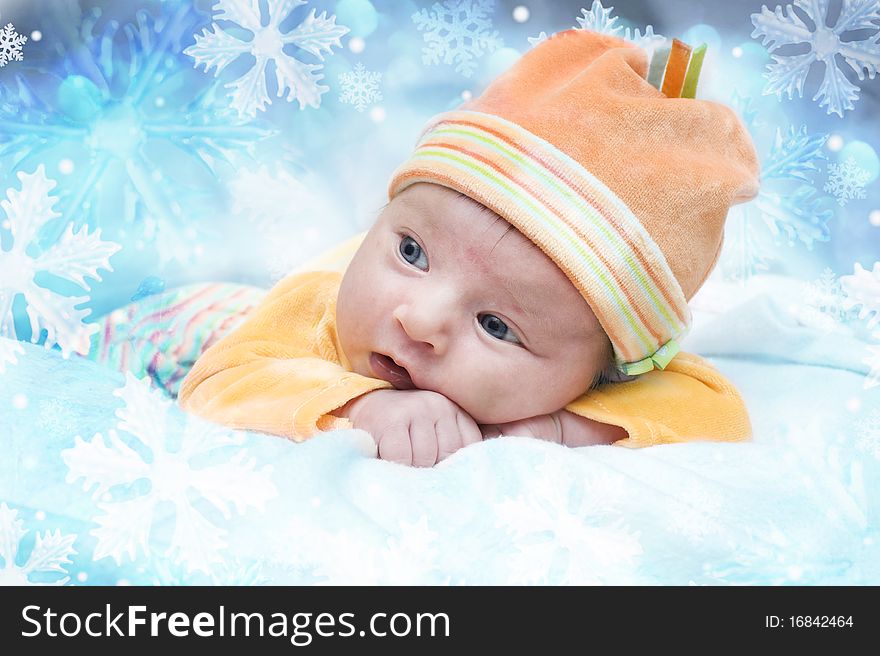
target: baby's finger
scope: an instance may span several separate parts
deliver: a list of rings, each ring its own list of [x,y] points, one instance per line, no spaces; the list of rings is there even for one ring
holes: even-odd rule
[[[437,439],[435,431],[435,423],[433,419],[417,418],[413,420],[410,432],[410,440],[412,447],[412,462],[413,466],[430,467],[437,463],[438,449]]]
[[[483,440],[483,435],[477,423],[467,413],[456,413],[456,420],[461,438],[462,446],[466,446]]]
[[[413,457],[408,426],[403,424],[395,424],[386,428],[380,438],[378,450],[381,459],[411,466]]]
[[[443,460],[462,447],[462,435],[457,421],[451,416],[446,416],[439,419],[436,425],[436,431],[438,450],[438,462]]]

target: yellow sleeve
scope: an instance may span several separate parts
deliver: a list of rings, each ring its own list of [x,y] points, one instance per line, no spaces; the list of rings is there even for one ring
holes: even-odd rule
[[[604,423],[623,427],[627,432],[629,437],[616,441],[612,445],[633,448],[662,444],[703,440],[732,442],[749,440],[752,436],[750,421],[744,402],[732,383],[706,361],[695,354],[680,352],[670,362],[666,369],[648,372],[629,382],[607,384],[591,391],[572,402],[565,409],[578,415]]]
[[[302,442],[318,431],[352,427],[349,419],[336,417],[329,413],[356,397],[373,390],[392,387],[389,382],[359,375],[344,368],[340,360],[335,325],[335,303],[341,274],[337,272],[313,271],[288,276],[276,284],[243,324],[210,347],[200,356],[181,385],[178,401],[182,408],[209,420],[236,428],[268,432]]]

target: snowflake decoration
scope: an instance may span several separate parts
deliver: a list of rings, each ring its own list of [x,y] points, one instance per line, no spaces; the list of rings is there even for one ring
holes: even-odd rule
[[[124,406],[116,411],[118,429],[132,438],[128,442],[137,442],[137,450],[122,439],[115,429],[110,429],[106,440],[100,432],[87,442],[77,435],[74,446],[60,454],[68,468],[67,483],[74,483],[82,477],[84,492],[94,487],[93,496],[101,513],[94,520],[99,526],[90,533],[98,540],[93,552],[95,560],[110,556],[120,565],[125,555],[134,560],[140,551],[150,553],[148,544],[153,524],[165,524],[165,516],[157,511],[165,501],[174,508],[174,526],[167,550],[163,554],[192,571],[197,570],[209,573],[212,565],[222,562],[221,551],[226,547],[225,530],[214,523],[191,500],[192,495],[217,509],[227,521],[232,517],[232,508],[242,515],[249,506],[262,509],[267,500],[277,495],[268,465],[258,470],[242,448],[228,456],[224,447],[241,446],[243,436],[186,414],[185,427],[179,427],[167,419],[173,402],[127,371],[125,385],[113,393],[124,400]],[[183,437],[179,450],[169,450],[167,442],[182,433]],[[142,479],[150,481],[149,491],[139,494],[144,489],[136,483]],[[194,466],[192,461],[202,461],[212,457],[213,464]],[[141,456],[143,448],[153,453],[148,461]],[[224,456],[219,460],[218,449]]]
[[[842,304],[847,311],[861,305],[858,317],[862,320],[870,317],[866,327],[871,330],[880,323],[880,261],[874,263],[872,271],[865,270],[859,263],[854,263],[854,274],[840,277],[840,283],[841,287],[846,296]]]
[[[232,118],[226,103],[216,98],[219,85],[211,79],[200,85],[186,60],[179,56],[182,41],[203,18],[188,2],[177,7],[165,2],[165,13],[155,16],[139,10],[130,24],[104,19],[100,7],[91,9],[72,32],[77,43],[66,44],[59,36],[58,76],[18,76],[16,89],[0,87],[0,159],[11,172],[40,165],[69,167],[60,179],[59,212],[79,226],[83,224],[119,229],[119,236],[130,239],[136,249],[155,243],[160,266],[170,261],[190,262],[197,252],[195,235],[208,231],[207,221],[218,216],[223,188],[216,170],[270,135],[273,131]],[[50,226],[41,237],[41,244],[52,244],[61,234]],[[49,3],[48,11],[61,13],[66,3]],[[70,159],[57,162],[58,152]],[[58,15],[55,20],[72,20]]]
[[[872,80],[880,66],[880,48],[877,41],[870,42],[877,34],[857,40],[843,41],[842,37],[848,32],[865,29],[876,29],[880,20],[880,5],[874,0],[844,0],[835,27],[826,27],[830,0],[795,0],[794,5],[805,12],[815,27],[812,31],[789,4],[771,11],[764,5],[761,12],[750,15],[755,28],[751,37],[762,37],[762,45],[769,47],[774,63],[769,64],[765,76],[769,81],[765,87],[765,95],[776,94],[780,100],[784,92],[791,100],[795,91],[802,97],[804,84],[811,67],[816,61],[821,61],[825,68],[823,81],[813,100],[821,99],[820,107],[827,106],[827,114],[835,113],[842,118],[843,112],[854,108],[853,102],[859,98],[859,87],[848,80],[835,59],[838,54],[863,81],[866,73]],[[791,55],[774,54],[780,47],[808,43],[809,51],[803,54]]]
[[[339,96],[340,102],[355,105],[358,111],[362,112],[369,105],[382,100],[382,95],[379,89],[382,73],[366,71],[363,63],[358,63],[353,71],[340,74],[339,79],[344,91]]]
[[[72,546],[76,539],[76,535],[63,536],[59,530],[36,534],[34,546],[24,566],[18,566],[16,562],[23,538],[28,532],[24,527],[24,521],[18,518],[18,511],[9,508],[6,503],[0,503],[0,558],[3,562],[0,572],[0,586],[41,585],[61,586],[69,581],[69,576],[47,583],[30,581],[31,575],[37,573],[54,573],[69,574],[63,566],[72,563],[69,556],[78,554]]]
[[[600,0],[594,0],[590,10],[580,9],[583,16],[576,19],[581,29],[588,30],[620,38],[633,43],[640,48],[651,50],[664,44],[666,39],[663,35],[655,34],[651,25],[647,26],[643,35],[638,28],[633,29],[616,25],[617,16],[612,16],[614,7],[604,8]]]
[[[804,283],[802,287],[802,294],[807,310],[803,318],[807,319],[808,323],[828,332],[833,331],[837,324],[845,321],[847,313],[843,306],[844,296],[840,283],[832,269],[826,267],[818,279],[812,282]]]
[[[57,399],[40,400],[36,426],[50,435],[70,435],[76,428],[76,424],[71,418],[72,414],[70,404]]]
[[[850,156],[841,164],[830,163],[828,167],[829,176],[823,190],[835,196],[840,206],[845,206],[848,201],[854,199],[864,199],[866,195],[865,186],[871,178],[871,174],[857,165],[854,158]]]
[[[11,61],[23,61],[22,46],[27,41],[27,37],[17,34],[12,23],[9,23],[0,30],[0,68],[4,67]]]
[[[748,203],[731,208],[730,218],[725,227],[726,247],[722,256],[723,268],[728,278],[748,279],[758,271],[767,269],[769,261],[775,257],[767,236],[775,241],[784,233],[791,246],[798,240],[811,250],[814,242],[830,240],[830,230],[828,223],[835,213],[824,205],[829,198],[817,193],[810,178],[820,170],[816,162],[825,158],[822,150],[828,134],[810,134],[804,125],[798,129],[791,125],[786,132],[777,128],[775,138],[767,155],[762,159],[761,184],[757,197]],[[742,107],[749,107],[748,99],[738,98]]]
[[[857,438],[856,445],[858,449],[871,455],[880,461],[880,410],[874,409],[868,418],[859,421],[856,425],[856,434]]]
[[[258,110],[263,112],[270,101],[266,80],[269,73],[267,67],[270,61],[274,64],[278,98],[286,95],[286,101],[298,100],[301,111],[307,105],[318,109],[321,97],[330,88],[320,84],[322,65],[305,63],[284,52],[283,48],[289,43],[323,61],[323,52],[332,53],[332,46],[341,47],[340,38],[350,31],[347,27],[335,25],[336,16],[326,17],[326,11],[316,17],[314,8],[303,22],[285,34],[279,27],[297,6],[306,4],[306,0],[267,0],[268,25],[262,26],[260,4],[255,0],[218,0],[214,6],[219,11],[214,19],[230,21],[254,34],[253,40],[244,41],[227,32],[216,23],[195,37],[195,44],[182,51],[195,60],[195,67],[203,64],[207,73],[215,66],[215,77],[243,54],[252,55],[257,61],[242,77],[224,86],[231,89],[231,106],[241,116],[255,117]]]
[[[36,343],[40,338],[42,331],[46,331],[46,349],[58,343],[65,359],[74,351],[86,356],[90,348],[90,336],[100,329],[96,323],[84,324],[83,319],[88,311],[75,307],[89,300],[89,296],[66,297],[36,285],[35,277],[43,272],[72,281],[89,292],[86,276],[100,280],[98,269],[113,270],[109,262],[111,256],[121,248],[118,244],[100,240],[100,229],[88,234],[85,226],[75,233],[71,224],[56,243],[35,257],[27,253],[41,226],[60,215],[53,210],[56,199],[48,194],[57,184],[46,178],[42,164],[34,173],[28,174],[21,172],[17,174],[22,186],[21,191],[9,188],[6,200],[0,201],[0,206],[7,216],[7,225],[12,235],[12,248],[8,251],[0,250],[0,336],[17,337],[12,308],[14,298],[20,293],[25,297],[31,330],[31,341]]]
[[[4,337],[0,337],[0,374],[5,373],[7,364],[17,364],[16,354],[24,354],[24,348],[18,341]]]
[[[512,535],[517,552],[509,561],[510,582],[517,584],[541,583],[558,577],[561,584],[593,585],[626,583],[632,575],[643,552],[638,532],[631,532],[620,518],[611,520],[620,495],[625,486],[619,475],[596,476],[586,481],[578,480],[545,464],[537,468],[536,484],[528,494],[502,500],[495,505],[496,525],[503,527]]]
[[[443,0],[442,4],[435,2],[430,9],[423,9],[412,15],[412,19],[419,31],[424,31],[423,64],[428,65],[439,64],[441,56],[444,64],[455,65],[455,71],[469,78],[474,73],[477,59],[485,53],[495,51],[503,45],[503,39],[493,30],[490,16],[494,10],[494,0]]]

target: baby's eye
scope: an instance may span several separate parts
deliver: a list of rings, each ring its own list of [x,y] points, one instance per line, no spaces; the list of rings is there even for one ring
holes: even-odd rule
[[[399,245],[399,252],[405,260],[411,264],[415,264],[424,254],[420,246],[415,240],[408,236],[403,236]],[[424,257],[425,261],[424,264],[425,270],[427,267],[427,258]]]
[[[496,316],[491,314],[484,314],[479,319],[480,325],[492,336],[505,341],[512,341],[519,344],[519,340],[504,322]]]

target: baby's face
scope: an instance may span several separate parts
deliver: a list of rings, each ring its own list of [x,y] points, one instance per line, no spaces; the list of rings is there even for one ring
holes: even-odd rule
[[[502,423],[557,411],[586,391],[611,359],[611,344],[588,305],[562,271],[541,250],[503,220],[470,199],[442,186],[419,182],[403,191],[384,209],[362,243],[343,277],[337,301],[337,327],[340,343],[354,373],[387,380],[399,389],[417,388],[441,393],[467,411],[479,423]],[[389,373],[382,362],[400,373]],[[404,374],[388,358],[406,369]]]

